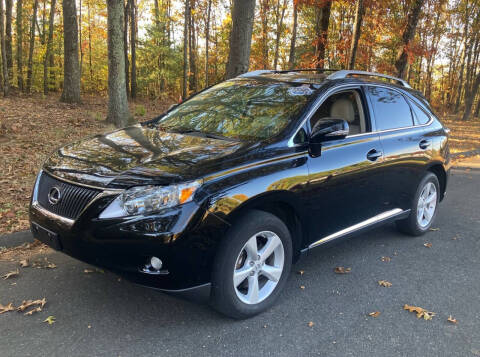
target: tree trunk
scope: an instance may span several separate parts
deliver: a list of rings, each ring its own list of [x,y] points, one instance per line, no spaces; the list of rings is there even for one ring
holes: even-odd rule
[[[23,70],[23,28],[22,24],[23,4],[23,0],[17,0],[16,11],[16,36],[17,52],[16,56],[17,64],[17,77],[18,87],[20,91],[24,91]]]
[[[12,0],[6,0],[6,8],[5,31],[6,55],[6,60],[7,64],[9,80],[12,81],[13,75],[13,67],[12,44],[12,12],[13,4]]]
[[[88,30],[89,48],[89,66],[90,76],[90,80],[93,84],[93,77],[92,58],[92,53],[91,40],[92,42],[91,33],[91,22],[90,5],[90,1],[91,0],[87,1],[87,8],[88,26]]]
[[[127,96],[128,98],[130,95],[130,82],[129,75],[130,77],[129,69],[130,63],[129,65],[128,50],[129,46],[128,45],[129,24],[130,12],[131,0],[127,0],[125,5],[124,12],[124,24],[123,33],[124,45],[125,77],[125,81]]]
[[[268,59],[269,55],[268,40],[268,34],[269,30],[268,28],[269,18],[268,14],[269,10],[270,0],[260,0],[260,19],[262,32],[260,41],[261,45],[262,61],[262,69],[266,69],[269,67],[269,63]]]
[[[208,0],[207,9],[207,17],[205,27],[205,87],[209,87],[209,38],[210,24],[211,8],[211,4],[212,0]]]
[[[3,0],[0,0],[0,45],[2,61],[2,72],[3,78],[2,89],[4,96],[7,96],[9,92],[9,82],[6,51],[6,46],[4,32],[4,17]]]
[[[398,77],[405,78],[408,59],[409,44],[414,38],[419,17],[421,10],[425,0],[414,0],[413,6],[411,8],[407,18],[407,24],[403,33],[402,38],[402,46],[399,50],[397,54],[395,65],[397,72]]]
[[[189,27],[189,22],[190,4],[190,0],[185,0],[184,17],[184,29],[183,52],[183,78],[182,95],[182,99],[185,100],[188,95],[188,80],[187,82],[188,76],[188,66],[189,68],[188,59],[188,49]]]
[[[51,0],[50,12],[49,19],[49,29],[45,55],[44,59],[43,76],[43,89],[44,95],[47,95],[49,90],[48,66],[50,58],[52,51],[53,33],[54,27],[54,19],[56,0]]]
[[[294,0],[293,19],[293,24],[291,41],[290,45],[289,62],[289,69],[294,69],[295,65],[295,57],[296,41],[297,31],[298,9],[297,4]]]
[[[348,64],[348,69],[354,70],[355,63],[358,46],[359,39],[361,34],[361,29],[363,18],[365,8],[364,7],[364,0],[357,0],[355,14],[354,26],[350,50],[350,54]]]
[[[69,103],[81,103],[80,90],[80,73],[78,53],[78,30],[76,8],[75,0],[63,0],[62,6],[63,10],[64,40],[64,81],[61,101]]]
[[[255,0],[233,0],[232,19],[232,28],[230,36],[230,44],[229,55],[226,70],[226,79],[231,78],[248,71],[249,65],[250,53],[254,16],[255,4]]]
[[[130,36],[131,56],[131,90],[130,94],[132,99],[135,99],[137,94],[137,90],[136,67],[136,35],[137,13],[137,8],[135,0],[131,0],[130,7],[130,32],[131,38]]]
[[[198,75],[197,70],[196,47],[196,43],[195,24],[193,15],[194,11],[194,1],[196,0],[191,0],[190,8],[189,21],[189,47],[190,61],[189,59],[190,67],[190,75],[189,80],[190,84],[190,88],[195,94],[198,90],[198,84],[197,77]]]
[[[27,68],[27,74],[26,93],[30,93],[31,89],[33,73],[33,59],[35,40],[35,25],[37,20],[37,16],[38,0],[35,0],[33,6],[33,13],[31,22],[30,33],[29,52]]]
[[[475,80],[472,90],[470,94],[466,99],[465,107],[465,111],[462,120],[466,121],[467,120],[468,120],[470,115],[474,100],[479,88],[480,84],[480,73],[478,73]]]
[[[107,122],[112,123],[117,127],[123,127],[127,125],[131,117],[129,112],[125,81],[125,72],[123,31],[124,19],[124,5],[123,0],[107,0],[108,25],[108,109]]]
[[[274,65],[272,69],[277,70],[278,61],[279,57],[279,50],[281,33],[283,29],[283,24],[286,7],[286,0],[283,0],[283,4],[280,10],[280,0],[277,0],[276,17],[277,26],[276,27],[275,49],[274,56]]]
[[[80,78],[81,80],[83,69],[83,59],[84,55],[82,41],[82,0],[79,0],[79,16],[78,20],[79,32],[79,41],[80,59],[80,63],[79,67],[80,71]]]
[[[316,8],[316,37],[315,60],[315,65],[317,69],[323,69],[325,64],[325,55],[327,46],[328,36],[328,30],[331,10],[332,2],[331,0],[327,0],[323,5]]]

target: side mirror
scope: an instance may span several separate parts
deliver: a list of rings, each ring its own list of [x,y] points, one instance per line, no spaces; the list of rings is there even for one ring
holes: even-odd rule
[[[349,132],[349,126],[347,122],[343,119],[330,117],[326,117],[319,120],[312,129],[312,132],[310,138],[310,143],[320,143],[326,141],[345,138]]]

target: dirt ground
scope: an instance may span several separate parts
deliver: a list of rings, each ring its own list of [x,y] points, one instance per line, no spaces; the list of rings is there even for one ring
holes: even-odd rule
[[[84,97],[82,105],[72,105],[58,102],[58,95],[44,97],[40,95],[26,96],[15,95],[7,98],[0,98],[0,173],[0,234],[28,229],[28,205],[35,176],[45,158],[58,147],[81,138],[113,129],[113,127],[106,124],[104,120],[106,116],[106,98],[98,96],[94,97]],[[459,153],[480,148],[480,119],[462,122],[452,117],[444,118],[444,122],[451,130],[451,150],[455,153]],[[130,109],[137,121],[144,121],[152,118],[166,110],[171,103],[152,101],[138,101],[130,104]]]

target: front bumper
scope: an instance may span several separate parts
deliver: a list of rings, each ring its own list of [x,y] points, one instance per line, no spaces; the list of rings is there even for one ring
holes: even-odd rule
[[[38,236],[38,226],[52,233],[56,237],[50,241],[43,241],[57,249],[73,257],[93,265],[110,270],[138,284],[172,292],[176,291],[183,292],[194,287],[206,287],[210,282],[211,266],[219,240],[227,228],[224,222],[195,203],[191,202],[153,215],[98,220],[99,213],[116,197],[110,194],[100,194],[81,214],[76,220],[65,219],[46,210],[35,199],[35,190],[30,208],[30,218],[33,234]],[[158,273],[145,272],[143,268],[152,256],[159,257],[163,262],[163,267]],[[160,227],[169,229],[153,233],[140,230],[143,224],[148,224],[152,222],[160,222]]]

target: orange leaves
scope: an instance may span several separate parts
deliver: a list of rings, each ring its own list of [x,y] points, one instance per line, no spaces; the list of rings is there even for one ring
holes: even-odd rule
[[[334,268],[334,272],[338,274],[346,274],[351,272],[351,268],[347,267],[347,268],[341,266]]]
[[[432,247],[432,243],[426,242],[425,244],[424,242],[424,246],[428,248],[431,248]]]
[[[382,313],[378,311],[375,311],[368,314],[368,315],[372,317],[376,318]]]
[[[450,315],[449,316],[447,319],[447,321],[451,323],[456,324],[458,323],[458,321]]]
[[[417,318],[422,318],[425,320],[431,320],[435,314],[436,313],[428,311],[423,308],[415,306],[410,306],[412,305],[405,304],[404,306],[404,310],[409,310],[407,311],[416,313]]]
[[[388,281],[384,280],[379,280],[378,283],[380,286],[385,287],[391,287],[392,285],[393,284]]]

